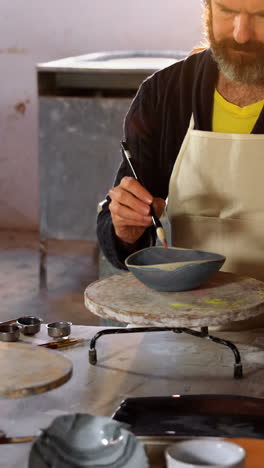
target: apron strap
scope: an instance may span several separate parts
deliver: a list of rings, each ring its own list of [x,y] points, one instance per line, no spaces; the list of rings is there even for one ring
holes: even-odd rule
[[[193,113],[192,113],[188,129],[188,131],[191,130],[195,129],[194,128],[194,118]]]

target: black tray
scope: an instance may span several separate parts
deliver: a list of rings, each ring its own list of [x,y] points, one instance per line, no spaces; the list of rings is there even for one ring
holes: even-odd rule
[[[197,436],[230,437],[264,438],[264,399],[240,396],[222,395],[174,395],[176,396],[160,397],[128,398],[122,402],[112,417],[114,419],[129,425],[132,432],[138,436]]]

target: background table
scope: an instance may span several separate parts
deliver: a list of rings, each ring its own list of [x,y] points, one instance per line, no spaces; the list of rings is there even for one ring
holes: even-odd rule
[[[244,377],[241,381],[233,379],[232,374],[233,361],[229,350],[213,343],[186,335],[176,335],[168,332],[131,335],[128,341],[126,336],[103,336],[98,345],[100,349],[100,359],[96,367],[88,364],[88,344],[81,345],[59,351],[73,362],[73,377],[61,387],[46,393],[17,400],[0,400],[1,428],[11,436],[36,434],[40,428],[45,428],[56,416],[67,413],[86,412],[93,414],[112,415],[122,399],[133,396],[137,397],[179,394],[220,393],[264,397],[264,329],[248,332],[218,332],[217,336],[232,340],[238,347],[241,353],[244,370]],[[30,444],[20,445],[0,445],[0,468],[26,468]],[[103,327],[72,326],[72,337],[89,339]],[[40,333],[33,338],[25,338],[25,340],[37,344],[48,340],[46,328],[42,325]],[[218,363],[217,369],[214,362]]]

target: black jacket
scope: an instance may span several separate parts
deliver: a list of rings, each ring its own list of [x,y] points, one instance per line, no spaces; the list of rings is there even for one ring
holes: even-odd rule
[[[173,65],[157,72],[143,82],[126,116],[124,126],[124,138],[136,163],[137,172],[149,192],[155,197],[167,198],[169,182],[173,167],[189,125],[192,112],[194,116],[195,128],[204,131],[212,131],[213,98],[218,72],[217,66],[209,48]],[[100,246],[106,257],[117,268],[125,269],[124,260],[132,252],[151,244],[151,238],[155,241],[155,231],[153,227],[148,228],[138,242],[129,249],[124,249],[115,235],[108,206],[109,197],[98,216],[97,223],[97,234]],[[114,184],[119,185],[120,179],[126,175],[132,176],[126,162],[122,161]],[[263,133],[264,125],[264,111],[262,111],[252,133]]]

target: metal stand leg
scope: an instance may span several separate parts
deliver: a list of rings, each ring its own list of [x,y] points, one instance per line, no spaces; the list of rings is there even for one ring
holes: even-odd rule
[[[102,330],[96,333],[92,339],[91,338],[89,353],[89,363],[96,366],[97,360],[96,343],[99,338],[104,335],[116,334],[133,333],[157,332],[166,331],[172,331],[175,333],[186,333],[200,338],[204,338],[212,341],[216,343],[221,344],[230,348],[233,353],[235,358],[234,371],[234,378],[238,379],[243,377],[243,369],[240,354],[236,346],[230,341],[221,339],[217,337],[212,336],[208,334],[208,327],[201,327],[201,331],[198,331],[184,327],[142,327],[136,328],[128,328],[114,329],[110,328]]]
[[[39,245],[39,286],[40,290],[46,290],[47,288],[47,250],[48,244],[46,239],[44,238],[40,238]]]
[[[132,333],[153,332],[166,331],[170,331],[173,329],[166,327],[135,327],[131,328],[108,328],[100,331],[96,333],[92,339],[91,338],[89,353],[89,360],[90,364],[95,365],[97,362],[97,352],[95,348],[96,347],[96,343],[99,338],[104,335],[117,334]]]
[[[221,344],[230,348],[233,353],[235,358],[234,371],[234,378],[238,379],[243,377],[243,369],[241,361],[241,357],[239,352],[237,348],[231,341],[222,339],[212,336],[208,334],[208,327],[203,327],[201,328],[201,332],[187,328],[183,327],[178,329],[180,331],[176,331],[176,333],[185,333],[198,337],[207,339],[219,344]]]

